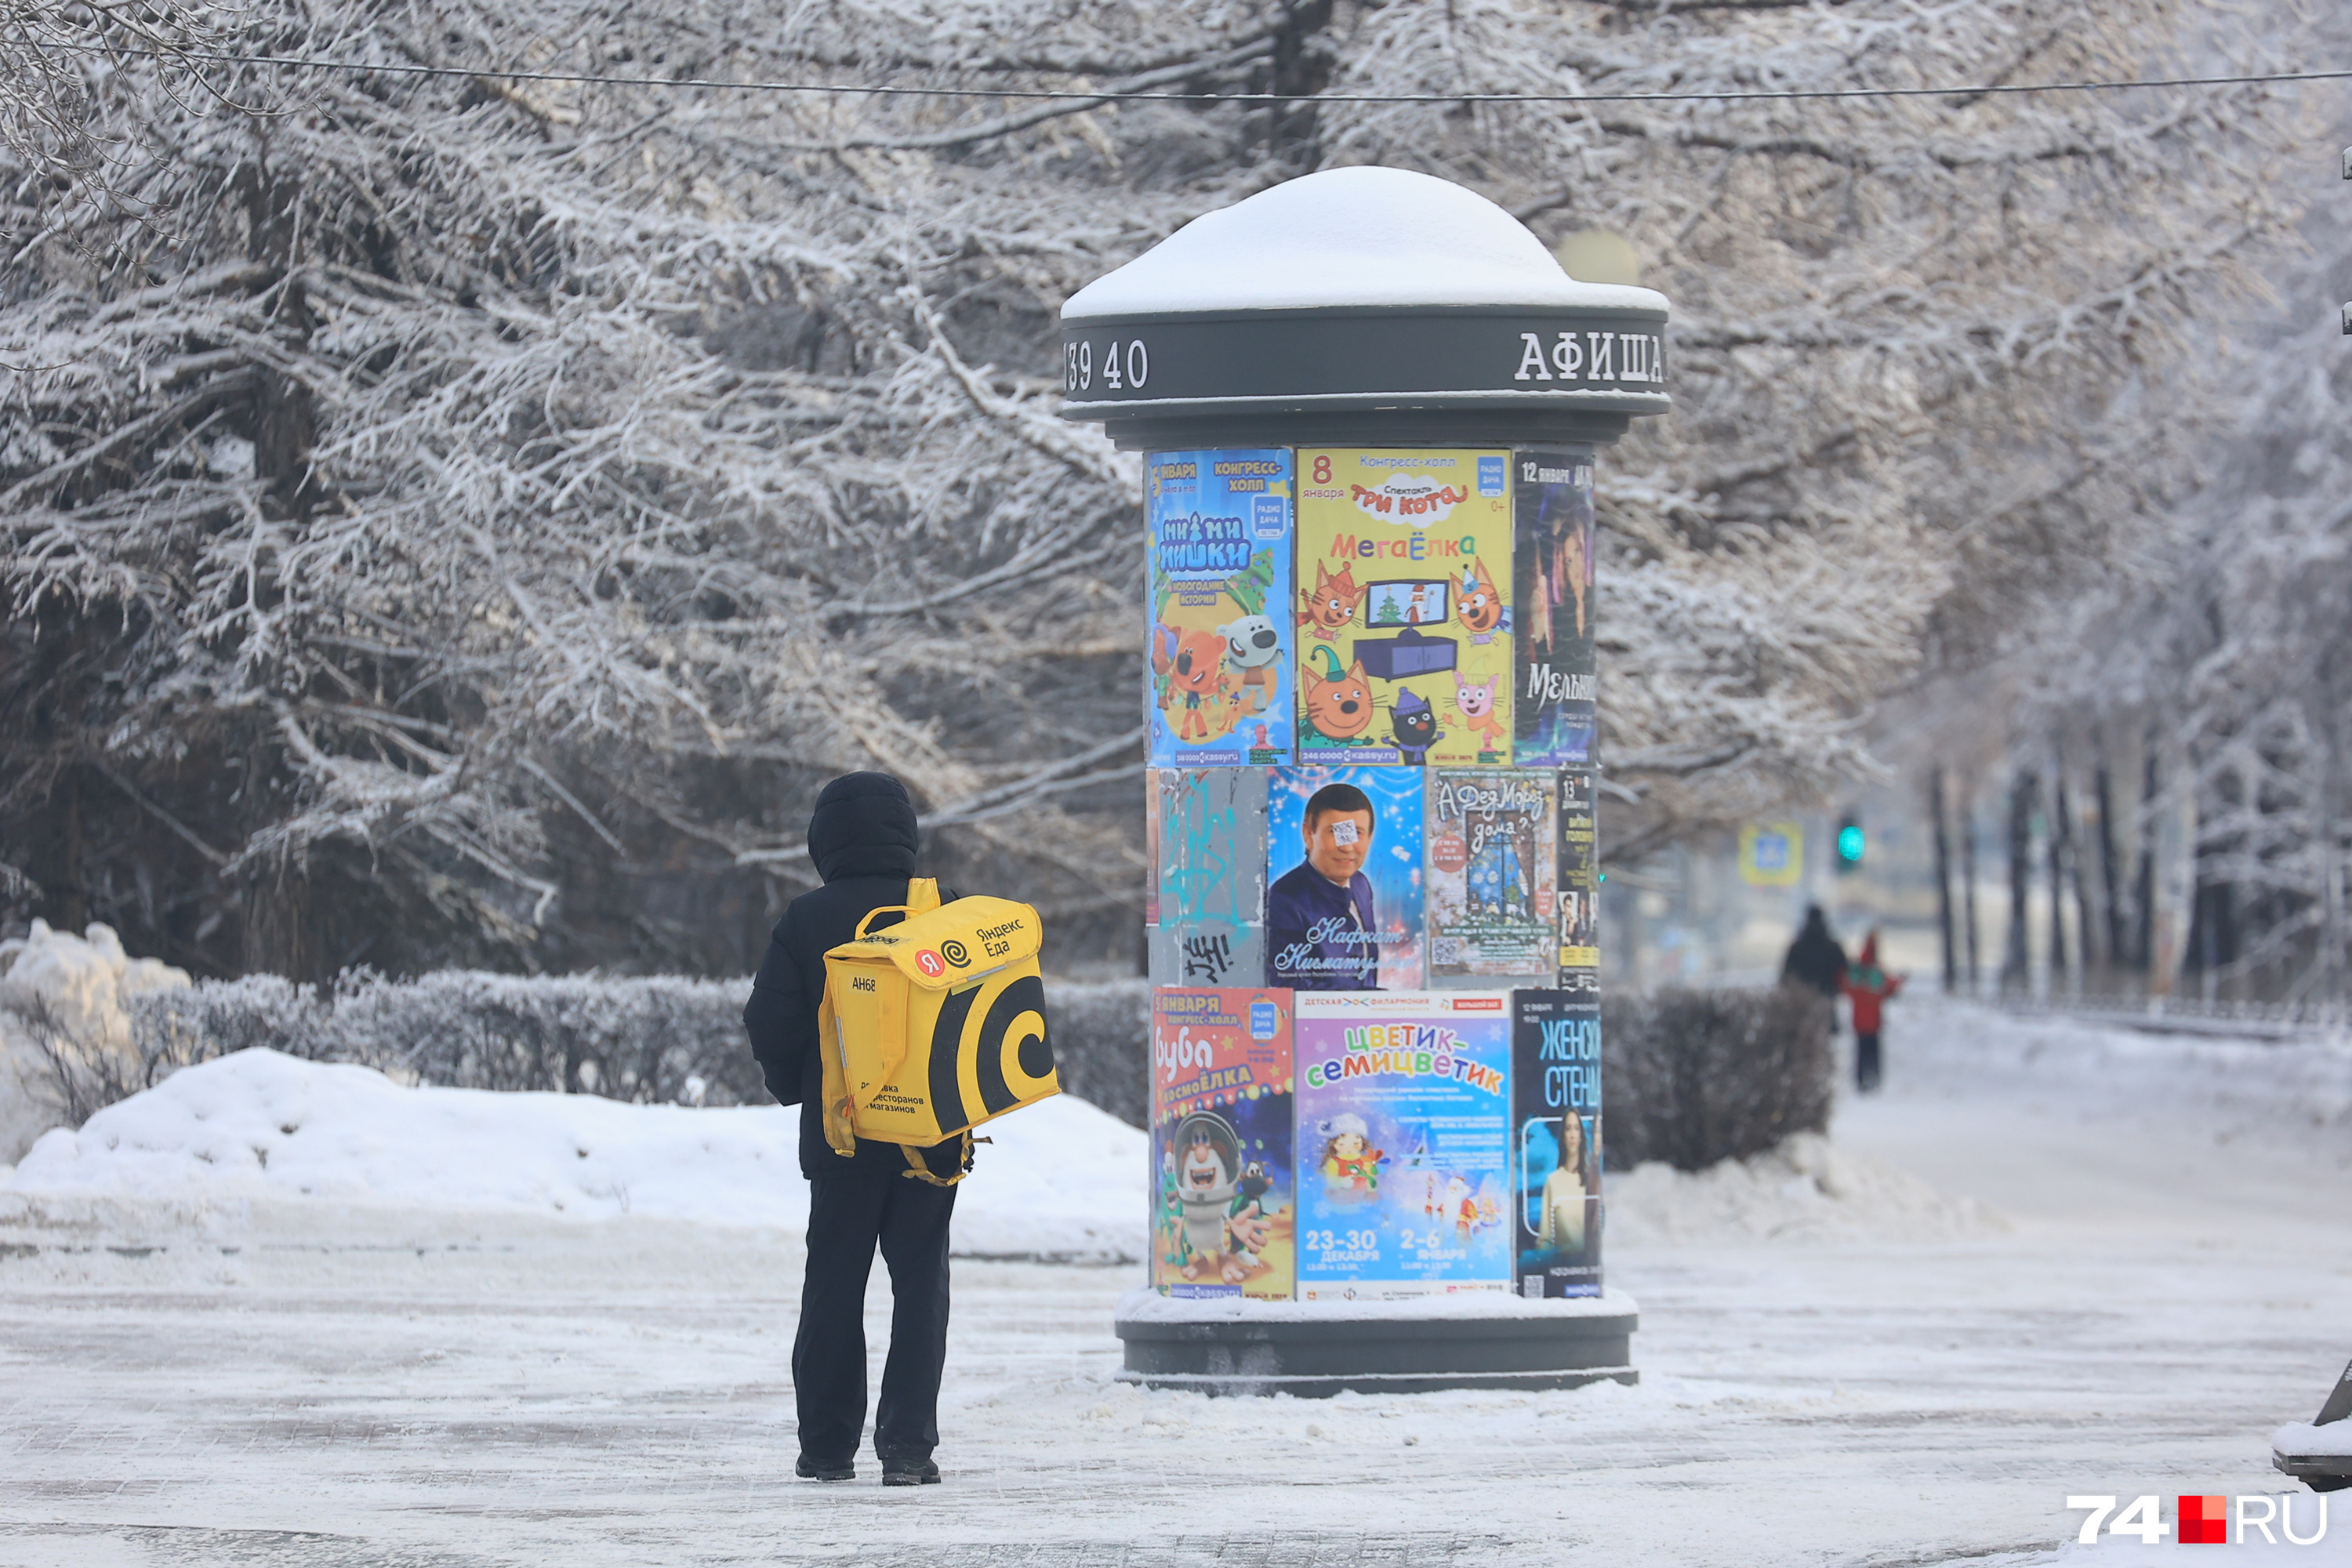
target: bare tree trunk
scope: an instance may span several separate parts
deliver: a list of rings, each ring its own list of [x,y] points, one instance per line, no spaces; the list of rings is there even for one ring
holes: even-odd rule
[[[2074,844],[2063,763],[2053,763],[2052,801],[2047,838],[2047,871],[2050,927],[2048,949],[2053,993],[2057,992],[2068,972],[2068,954],[2065,932],[2065,882],[2074,857]]]
[[[2103,761],[2095,773],[2095,789],[2099,818],[2098,839],[2101,879],[2105,908],[2105,963],[2111,975],[2126,964],[2129,952],[2124,908],[2120,896],[2120,867],[2116,838],[2112,785],[2108,769]]]
[[[1980,993],[1979,929],[1977,901],[1978,868],[1976,823],[1973,807],[1974,795],[1972,786],[1964,795],[1960,816],[1960,837],[1968,993],[1972,998]]]
[[[2000,983],[2004,994],[2030,991],[2029,909],[2028,904],[2032,869],[2032,816],[2037,788],[2035,777],[2031,769],[2021,769],[2013,776],[2010,795],[2008,827],[2008,856],[2010,917]]]
[[[2161,784],[2156,738],[2152,732],[2146,738],[2139,818],[2139,860],[2135,885],[2135,908],[2132,912],[2132,935],[2129,952],[2132,966],[2145,978],[2153,973],[2158,825],[2154,809]]]
[[[1947,810],[1944,770],[1939,765],[1931,767],[1929,777],[1929,806],[1933,824],[1943,989],[1948,995],[1955,991],[1958,979],[1955,943],[1956,934],[1951,884],[1951,858]]]
[[[2078,937],[2078,978],[2084,988],[2094,984],[2097,969],[2106,959],[2101,912],[2091,890],[2091,879],[2086,875],[2084,863],[2089,854],[2089,846],[2077,841],[2071,861],[2071,886],[2075,902]],[[2079,825],[2070,823],[2070,832]]]

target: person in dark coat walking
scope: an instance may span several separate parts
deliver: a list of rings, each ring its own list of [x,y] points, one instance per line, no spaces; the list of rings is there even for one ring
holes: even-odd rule
[[[769,1090],[781,1104],[800,1106],[799,1160],[811,1185],[804,1287],[792,1363],[801,1444],[796,1475],[824,1480],[850,1480],[866,1409],[864,1300],[877,1244],[890,1272],[894,1302],[890,1343],[876,1412],[874,1446],[886,1486],[936,1482],[937,1406],[949,1315],[949,1232],[956,1189],[913,1178],[899,1145],[859,1138],[852,1159],[837,1154],[825,1140],[817,1020],[828,950],[854,940],[858,923],[874,910],[906,903],[919,846],[917,816],[904,784],[886,773],[858,773],[834,779],[820,794],[807,833],[808,852],[824,885],[793,900],[776,926],[742,1017]],[[929,1170],[952,1177],[960,1153],[952,1142],[925,1152]],[[878,931],[904,918],[891,914],[875,921]]]
[[[1848,965],[1847,956],[1829,929],[1823,910],[1816,904],[1808,907],[1805,922],[1786,953],[1781,973],[1781,983],[1796,982],[1813,988],[1833,1001],[1842,992]]]

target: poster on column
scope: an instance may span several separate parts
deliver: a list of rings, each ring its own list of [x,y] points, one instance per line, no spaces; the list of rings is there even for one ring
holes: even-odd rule
[[[1299,995],[1296,1026],[1299,1173],[1297,1293],[1301,1300],[1390,1300],[1462,1292],[1508,1291],[1512,1276],[1508,995],[1507,992]]]
[[[1220,985],[1259,983],[1266,971],[1264,917],[1266,837],[1267,770],[1258,769],[1150,769],[1147,787],[1153,825],[1146,836],[1152,846],[1157,922],[1147,929],[1148,965],[1153,984],[1160,985]]]
[[[1293,493],[1290,453],[1286,449],[1155,452],[1145,462],[1150,624],[1147,709],[1150,763],[1161,766],[1263,765],[1291,760],[1294,714],[1291,595]]]
[[[1585,454],[1557,450],[1521,450],[1514,453],[1514,761],[1521,767],[1556,767],[1590,762],[1595,735],[1597,683],[1593,635],[1595,576],[1591,461]]]
[[[1599,990],[1599,921],[1601,880],[1594,806],[1594,774],[1581,770],[1567,770],[1559,774],[1557,903],[1558,912],[1558,985],[1565,991],[1597,994]]]
[[[1530,1299],[1599,1295],[1601,1288],[1601,1015],[1598,996],[1551,990],[1520,990],[1513,993],[1514,1223],[1516,1276],[1520,1294]]]
[[[1269,770],[1265,817],[1265,983],[1302,991],[1418,990],[1423,985],[1423,776],[1419,771],[1370,766],[1341,768],[1293,767]]]
[[[1549,985],[1556,968],[1555,891],[1557,878],[1556,779],[1552,773],[1486,770],[1433,770],[1426,774],[1424,900],[1429,985],[1486,985],[1512,979]]]
[[[1181,1297],[1242,1296],[1286,1300],[1293,1291],[1297,1192],[1294,1137],[1292,996],[1279,990],[1162,988],[1153,993],[1150,1110],[1156,1189],[1151,1278],[1160,1293]]]
[[[1511,520],[1507,452],[1471,450],[1300,450],[1299,457],[1297,644],[1300,763],[1424,765],[1508,765],[1512,751]]]

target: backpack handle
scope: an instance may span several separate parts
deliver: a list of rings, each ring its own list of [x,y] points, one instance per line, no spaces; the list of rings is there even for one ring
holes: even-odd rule
[[[940,904],[937,880],[933,879],[910,879],[908,882],[908,903],[892,906],[880,906],[871,910],[861,920],[855,931],[854,940],[864,940],[868,934],[868,926],[877,916],[886,913],[897,913],[910,917],[937,909]]]
[[[868,929],[875,918],[885,913],[910,914],[914,912],[908,905],[879,906],[868,912],[859,922],[855,931],[854,940],[865,940],[869,933]]]

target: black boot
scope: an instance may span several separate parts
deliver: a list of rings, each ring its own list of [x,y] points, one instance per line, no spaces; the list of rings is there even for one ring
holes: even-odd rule
[[[826,1481],[843,1481],[855,1479],[855,1465],[851,1460],[820,1461],[803,1454],[796,1460],[795,1474],[802,1479],[810,1479]]]
[[[886,1486],[913,1486],[922,1484],[940,1484],[941,1477],[937,1466],[929,1458],[897,1457],[884,1457],[882,1460],[882,1484]]]

